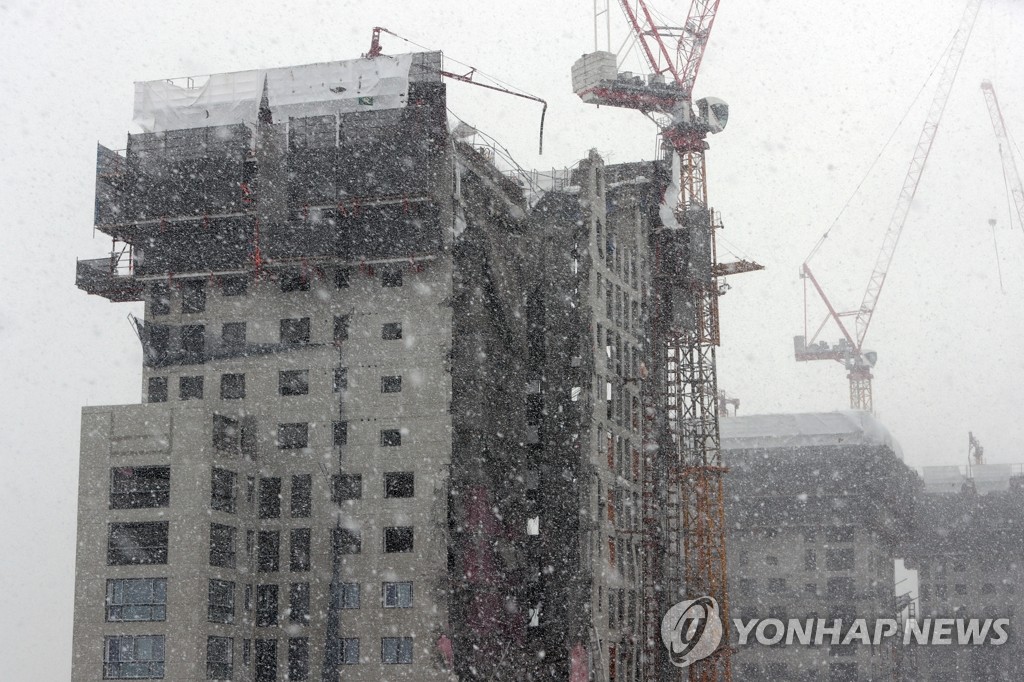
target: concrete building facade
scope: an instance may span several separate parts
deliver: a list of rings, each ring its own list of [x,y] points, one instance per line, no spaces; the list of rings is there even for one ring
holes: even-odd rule
[[[536,599],[550,610],[539,634],[550,642],[555,636],[574,657],[568,669],[589,670],[595,680],[632,681],[641,679],[644,632],[642,602],[644,581],[641,532],[642,482],[647,459],[643,456],[642,371],[648,352],[649,248],[660,222],[659,209],[668,185],[668,171],[662,163],[604,164],[595,152],[574,169],[567,190],[548,192],[532,211],[540,230],[540,265],[545,273],[544,284],[533,289],[531,310],[547,341],[534,351],[536,402],[532,412],[540,416],[535,455],[538,459],[536,501],[542,532],[537,539],[541,562],[555,570],[542,572]]]
[[[137,83],[135,120],[145,132],[129,135],[125,152],[98,149],[96,227],[116,240],[110,258],[78,262],[77,286],[115,302],[144,301],[145,314],[135,322],[144,353],[141,404],[83,409],[72,679],[270,680],[640,679],[640,593],[641,370],[646,352],[647,250],[668,181],[661,163],[606,166],[594,152],[542,193],[499,172],[487,155],[449,135],[439,54],[425,53],[209,77],[205,84]]]
[[[101,149],[96,226],[132,247],[130,274],[96,262],[79,262],[79,286],[115,300],[144,299],[146,316],[136,324],[144,348],[143,405],[85,408],[83,415],[73,677],[77,680],[136,678],[270,680],[330,679],[344,665],[347,679],[383,679],[398,673],[411,679],[452,679],[449,624],[447,483],[451,457],[454,153],[448,139],[438,55],[405,56],[407,106],[350,113],[301,92],[312,115],[274,120],[273,73],[256,85],[249,119],[165,129],[158,122],[184,113],[141,83],[137,116],[154,115],[154,130],[130,137],[123,157]],[[301,75],[277,90],[282,103],[304,83]],[[336,71],[343,84],[351,69],[342,63]],[[210,94],[209,109],[228,106]]]

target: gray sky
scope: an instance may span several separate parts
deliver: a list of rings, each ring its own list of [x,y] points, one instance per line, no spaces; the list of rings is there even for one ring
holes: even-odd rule
[[[595,147],[612,163],[653,157],[655,130],[640,114],[584,105],[571,92],[568,69],[580,54],[593,49],[591,0],[504,3],[454,2],[141,3],[104,1],[53,3],[0,0],[0,130],[1,251],[7,263],[0,271],[0,377],[7,391],[0,445],[9,473],[0,483],[0,606],[5,614],[0,662],[6,680],[60,680],[69,678],[79,418],[80,406],[138,402],[141,352],[125,316],[142,306],[109,303],[74,288],[74,258],[100,258],[110,246],[105,237],[91,235],[95,142],[121,149],[130,126],[133,81],[359,57],[368,48],[371,28],[377,24],[549,100],[544,157],[537,157],[538,106],[461,84],[449,86],[450,108],[462,118],[499,139],[524,167],[566,167]],[[721,97],[732,105],[728,130],[712,139],[708,159],[711,202],[727,221],[718,250],[724,261],[731,250],[765,264],[768,270],[735,278],[722,304],[723,346],[719,355],[721,386],[742,401],[741,413],[838,410],[848,401],[845,374],[835,363],[794,363],[791,339],[804,325],[799,266],[820,234],[831,224],[940,58],[961,16],[964,0],[829,0],[723,0],[695,93]],[[1019,462],[1023,425],[1016,413],[1024,383],[1024,360],[1021,355],[1024,231],[1011,232],[996,143],[978,85],[985,77],[994,81],[1010,131],[1024,142],[1024,2],[986,0],[866,344],[880,353],[875,382],[875,407],[914,465],[964,463],[969,429],[980,438],[991,461]],[[934,89],[934,78],[815,263],[816,272],[841,307],[858,305]],[[989,218],[995,218],[1005,290],[1001,294]],[[658,6],[678,18],[690,3],[661,1]],[[409,52],[410,45],[385,36],[385,52]],[[623,34],[624,20],[613,11],[613,31]]]

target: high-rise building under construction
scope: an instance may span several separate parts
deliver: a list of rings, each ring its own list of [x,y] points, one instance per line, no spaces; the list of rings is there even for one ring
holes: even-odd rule
[[[95,225],[115,243],[109,258],[78,262],[77,286],[115,302],[143,301],[146,314],[134,322],[144,350],[141,404],[83,409],[72,679],[273,680],[638,679],[642,641],[641,481],[646,308],[650,278],[647,251],[671,173],[660,163],[606,166],[594,152],[573,168],[542,178],[501,174],[489,155],[449,133],[439,53],[422,53],[136,84],[135,121],[142,129],[121,153],[99,147]]]

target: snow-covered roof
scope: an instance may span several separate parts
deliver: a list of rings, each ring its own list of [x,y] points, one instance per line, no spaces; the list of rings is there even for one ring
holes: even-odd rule
[[[953,494],[962,492],[963,487],[967,480],[967,476],[962,472],[960,467],[955,465],[937,465],[922,467],[922,476],[926,493],[946,493]]]
[[[995,464],[972,464],[966,473],[959,465],[944,465],[926,466],[922,468],[922,476],[926,492],[952,494],[961,493],[965,484],[971,480],[977,493],[982,495],[992,492],[1009,490],[1010,480],[1014,475],[1013,465],[997,463]]]
[[[902,460],[902,450],[885,427],[870,413],[858,411],[843,411],[839,412],[755,415],[721,418],[721,446],[723,450],[732,450],[762,448],[787,448],[862,444],[888,446]]]
[[[135,83],[134,121],[146,132],[154,132],[256,122],[265,83],[270,110],[276,122],[292,117],[303,117],[405,107],[414,54],[403,54],[269,69],[253,70],[209,75],[201,85],[192,84],[203,79],[160,80]]]

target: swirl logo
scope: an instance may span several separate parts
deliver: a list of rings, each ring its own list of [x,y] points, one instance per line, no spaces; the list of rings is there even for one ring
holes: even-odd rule
[[[693,600],[681,601],[670,608],[663,618],[661,628],[662,640],[669,652],[670,660],[675,667],[686,667],[711,655],[719,646],[723,633],[723,626],[719,613],[718,604],[714,598],[706,596]]]

